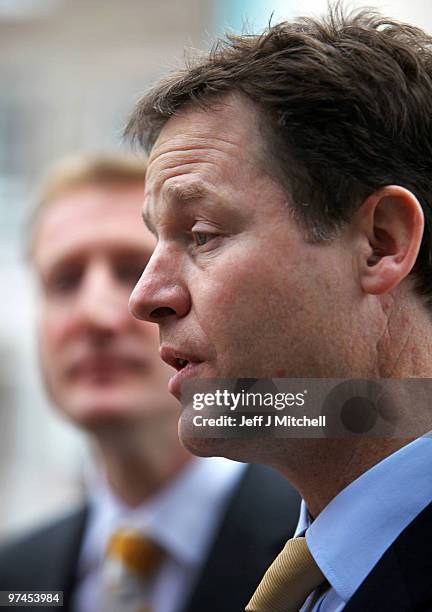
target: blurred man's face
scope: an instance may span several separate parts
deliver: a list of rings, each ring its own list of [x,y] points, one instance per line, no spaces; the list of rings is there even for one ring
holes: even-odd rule
[[[171,369],[161,361],[158,352],[158,331],[156,325],[137,321],[128,311],[128,297],[140,274],[150,258],[155,240],[149,231],[143,231],[140,215],[144,188],[136,182],[129,185],[109,186],[89,185],[74,189],[50,204],[42,214],[37,230],[34,252],[34,261],[41,284],[39,316],[39,341],[43,373],[53,402],[73,420],[82,425],[91,427],[115,421],[125,422],[139,418],[160,418],[177,403],[165,390]]]
[[[353,305],[360,296],[353,279],[353,263],[346,244],[338,240],[324,246],[310,244],[292,217],[285,193],[261,168],[257,161],[260,144],[254,111],[236,98],[227,98],[217,111],[186,110],[167,122],[151,154],[146,184],[145,214],[158,237],[158,244],[152,258],[131,297],[131,309],[135,315],[159,323],[163,358],[180,370],[168,387],[178,397],[181,382],[189,377],[229,378],[240,377],[349,377],[367,367],[367,358],[355,338],[359,325]],[[200,455],[213,452],[203,447],[205,439],[186,441],[190,449]]]

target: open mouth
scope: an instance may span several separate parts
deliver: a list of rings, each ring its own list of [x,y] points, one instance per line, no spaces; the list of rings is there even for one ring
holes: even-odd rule
[[[175,395],[179,400],[181,397],[181,385],[185,380],[199,376],[199,373],[201,362],[190,361],[183,358],[176,358],[173,364],[177,372],[169,381],[168,386],[169,391]]]
[[[203,362],[197,354],[184,350],[181,351],[173,347],[162,345],[160,349],[160,355],[164,362],[171,366],[176,370],[176,374],[169,380],[168,389],[178,398],[180,398],[181,385],[184,380],[190,378],[199,377],[200,372]]]
[[[194,363],[199,362],[196,358],[190,354],[173,348],[163,346],[160,350],[160,354],[163,361],[174,368],[178,371],[182,370]]]
[[[176,357],[174,366],[177,371],[179,371],[183,369],[190,363],[188,360],[179,358],[177,358]]]

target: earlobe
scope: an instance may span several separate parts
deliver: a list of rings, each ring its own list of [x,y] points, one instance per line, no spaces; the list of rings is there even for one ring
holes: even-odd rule
[[[362,205],[359,211],[359,225],[369,246],[367,250],[362,253],[359,264],[360,280],[362,288],[365,293],[378,295],[387,293],[396,287],[411,271],[414,266],[420,248],[424,226],[424,215],[420,204],[415,196],[408,190],[399,186],[386,186],[368,197]]]

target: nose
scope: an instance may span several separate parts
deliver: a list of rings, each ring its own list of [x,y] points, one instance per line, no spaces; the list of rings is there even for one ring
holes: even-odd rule
[[[118,332],[125,328],[132,320],[127,308],[127,293],[115,280],[109,266],[101,264],[95,264],[88,269],[84,278],[78,299],[77,313],[82,325],[86,326],[95,333],[110,335]]]
[[[129,309],[132,315],[139,319],[161,324],[170,317],[182,318],[189,312],[191,304],[189,291],[179,273],[178,260],[173,253],[168,250],[164,252],[159,243],[132,293],[129,302]]]

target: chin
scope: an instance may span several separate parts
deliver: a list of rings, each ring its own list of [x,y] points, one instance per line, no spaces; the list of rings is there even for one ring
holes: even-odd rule
[[[223,457],[238,461],[249,461],[241,457],[242,453],[239,454],[235,438],[209,438],[202,436],[191,435],[189,428],[180,419],[178,432],[180,441],[183,447],[189,452],[196,456],[203,457]]]
[[[129,406],[111,403],[110,405],[93,403],[92,404],[68,407],[65,412],[70,420],[75,424],[85,430],[94,432],[101,428],[131,424],[136,424],[140,417],[139,411]]]
[[[220,456],[210,445],[206,444],[210,441],[207,439],[189,438],[180,436],[180,441],[183,447],[189,452],[196,456],[203,457],[207,457]]]
[[[111,388],[95,390],[84,389],[80,390],[76,389],[71,391],[62,397],[53,398],[53,402],[64,415],[71,421],[81,428],[92,430],[97,427],[107,425],[114,423],[119,424],[131,421],[137,421],[143,413],[142,400],[142,396],[138,397],[129,394],[129,396],[120,390]]]
[[[52,394],[52,401],[65,416],[77,426],[92,433],[100,429],[114,426],[123,427],[131,425],[135,427],[148,423],[157,423],[171,415],[175,421],[178,417],[179,403],[171,397],[167,390],[161,392],[159,388],[139,386],[133,389],[122,386],[112,386],[105,388],[82,388],[68,389],[68,393]]]
[[[180,440],[183,447],[193,455],[206,458],[211,457],[222,457],[234,461],[245,463],[250,463],[257,462],[257,458],[251,455],[250,449],[241,448],[235,443],[233,439],[219,438],[185,438],[181,437]]]

